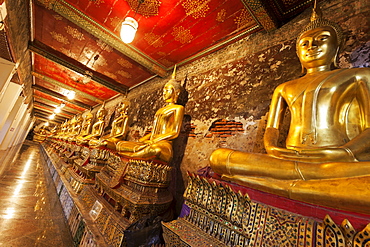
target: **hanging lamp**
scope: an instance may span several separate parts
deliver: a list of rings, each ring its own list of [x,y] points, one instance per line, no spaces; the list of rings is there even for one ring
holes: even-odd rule
[[[122,23],[120,35],[123,42],[126,43],[131,43],[135,37],[137,29],[138,29],[138,23],[135,19],[135,17],[139,8],[140,6],[144,1],[145,0],[139,0],[134,16],[134,17],[126,17],[124,21]]]

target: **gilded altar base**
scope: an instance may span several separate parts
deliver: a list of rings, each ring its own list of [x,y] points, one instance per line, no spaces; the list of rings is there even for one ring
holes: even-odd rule
[[[128,221],[132,223],[145,216],[157,215],[165,212],[169,207],[172,201],[172,196],[167,189],[170,181],[170,177],[171,167],[165,163],[148,159],[129,159],[116,155],[112,155],[108,160],[107,164],[96,177],[95,187],[96,191],[112,205],[116,211],[123,215]]]
[[[336,224],[328,214],[323,220],[300,215],[292,212],[251,200],[247,194],[242,194],[240,191],[236,192],[226,183],[190,174],[188,186],[184,194],[185,206],[189,211],[184,217],[168,223],[163,223],[165,241],[168,246],[282,246],[335,246],[339,247],[354,246],[358,247],[367,245],[370,240],[370,224],[363,224],[354,228],[349,220],[343,217],[341,225]],[[362,220],[369,222],[370,216],[365,216]]]

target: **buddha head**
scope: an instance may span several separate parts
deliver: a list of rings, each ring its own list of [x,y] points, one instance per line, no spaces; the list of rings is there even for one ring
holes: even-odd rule
[[[336,60],[341,44],[343,35],[341,29],[337,24],[322,18],[321,10],[317,6],[316,1],[310,21],[310,22],[303,30],[298,37],[296,44],[297,54],[300,60],[303,69],[318,68],[322,66],[332,66],[337,67]]]
[[[127,114],[128,109],[130,105],[130,101],[128,100],[126,99],[128,98],[123,98],[123,99],[119,106],[118,111],[121,115]]]
[[[176,103],[181,91],[181,86],[179,82],[175,79],[176,67],[177,66],[175,66],[171,79],[166,83],[163,89],[163,98],[165,102],[170,103]]]
[[[97,115],[96,115],[99,120],[104,120],[105,116],[106,116],[107,112],[105,108],[105,101],[99,110],[98,109]]]
[[[88,111],[84,116],[85,122],[83,123],[88,124],[90,124],[93,118],[93,113],[92,115],[91,111]]]

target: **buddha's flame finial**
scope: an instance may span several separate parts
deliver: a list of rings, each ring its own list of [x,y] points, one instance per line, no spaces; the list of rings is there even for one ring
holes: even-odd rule
[[[319,8],[317,4],[317,0],[315,0],[314,3],[314,5],[312,13],[310,20],[312,22],[318,19],[322,18],[322,12],[320,8]]]
[[[175,79],[176,77],[176,63],[174,67],[174,68],[171,79]]]

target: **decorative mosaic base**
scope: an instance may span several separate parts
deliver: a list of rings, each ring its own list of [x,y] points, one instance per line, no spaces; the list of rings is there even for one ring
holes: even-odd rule
[[[188,209],[188,213],[184,217],[169,223],[163,223],[166,243],[170,246],[210,246],[209,244],[216,246],[288,246],[333,246],[337,247],[356,246],[369,246],[370,240],[370,223],[358,232],[347,219],[343,218],[341,224],[337,225],[328,214],[323,220],[304,216],[250,200],[249,196],[233,189],[234,185],[223,182],[219,182],[195,175],[189,175],[189,183],[184,195],[186,201],[184,207]],[[204,243],[199,240],[204,239]]]

